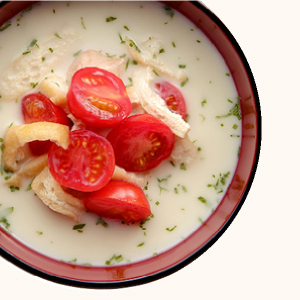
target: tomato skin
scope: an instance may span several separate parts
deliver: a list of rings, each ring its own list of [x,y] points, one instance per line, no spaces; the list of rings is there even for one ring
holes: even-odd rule
[[[182,94],[177,87],[166,81],[165,81],[160,82],[155,84],[156,90],[156,92],[160,95],[162,99],[164,99],[169,109],[173,112],[181,115],[184,121],[186,118],[187,112],[185,100]]]
[[[87,130],[76,130],[70,132],[70,145],[66,150],[55,144],[52,145],[48,154],[48,161],[49,169],[52,175],[57,182],[66,187],[80,191],[94,191],[99,189],[106,185],[112,177],[115,167],[115,159],[113,149],[110,143],[103,136]]]
[[[70,120],[67,116],[63,109],[54,104],[49,98],[44,95],[40,93],[33,93],[25,96],[22,100],[21,106],[22,112],[23,117],[26,124],[43,121],[57,123],[69,126],[71,128],[72,124]],[[52,141],[33,141],[29,143],[29,147],[31,151],[34,156],[38,156],[48,152],[52,144]]]
[[[122,80],[110,72],[94,67],[88,67],[79,70],[73,75],[67,96],[68,106],[73,115],[87,125],[99,128],[105,128],[114,126],[122,122],[129,114],[132,108],[130,100],[127,95],[126,88]]]
[[[120,220],[129,223],[141,222],[150,216],[151,212],[149,203],[142,189],[134,184],[123,180],[111,180],[105,187],[95,192],[90,193],[84,201],[84,204],[87,210],[95,214],[105,218]]]
[[[135,115],[128,118],[121,124],[113,129],[108,133],[107,138],[111,143],[115,152],[116,164],[128,171],[135,172],[140,172],[152,169],[159,165],[161,162],[169,157],[173,149],[174,143],[174,135],[168,126],[155,117],[149,114],[142,114],[140,115]]]

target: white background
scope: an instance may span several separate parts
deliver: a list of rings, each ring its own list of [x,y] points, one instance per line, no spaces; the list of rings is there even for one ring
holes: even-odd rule
[[[299,0],[205,0],[204,2],[223,22],[235,37],[247,58],[255,78],[261,102],[263,133],[262,147],[259,165],[254,182],[246,201],[237,217],[222,237],[203,255],[191,264],[176,273],[152,283],[136,287],[117,290],[91,290],[68,287],[48,282],[20,270],[0,257],[0,299],[9,299],[28,298],[33,300],[41,298],[45,300],[67,298],[72,300],[83,299],[144,299],[186,299],[194,296],[199,299],[244,299],[273,299],[300,299],[299,281],[300,277],[300,239],[299,150],[300,98],[299,91],[300,49]]]

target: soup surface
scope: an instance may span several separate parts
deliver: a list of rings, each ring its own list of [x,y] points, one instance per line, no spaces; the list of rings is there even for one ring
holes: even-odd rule
[[[159,3],[141,2],[50,2],[39,4],[23,12],[1,27],[0,36],[0,73],[2,77],[0,85],[0,137],[3,137],[8,127],[23,124],[20,100],[26,94],[39,91],[39,84],[46,76],[57,75],[67,80],[68,69],[79,53],[92,49],[99,51],[109,57],[116,57],[124,59],[125,63],[120,76],[128,88],[132,83],[133,71],[148,67],[136,62],[124,41],[127,37],[138,45],[150,40],[159,41],[159,48],[152,59],[159,59],[172,74],[164,74],[153,67],[154,81],[164,78],[179,88],[185,99],[187,107],[187,121],[190,126],[189,138],[194,144],[197,154],[191,164],[175,164],[169,159],[162,162],[158,167],[151,171],[150,178],[144,190],[150,203],[152,214],[150,218],[142,224],[123,224],[117,221],[105,220],[100,223],[98,217],[89,213],[83,213],[78,223],[49,209],[34,193],[30,188],[30,180],[24,181],[21,188],[17,189],[7,184],[10,174],[1,167],[0,187],[1,191],[0,206],[0,226],[28,246],[55,259],[81,264],[101,265],[133,262],[156,255],[179,243],[199,227],[213,212],[221,201],[234,173],[239,154],[241,127],[237,91],[226,64],[214,46],[196,26],[177,12]],[[3,76],[15,68],[17,60],[18,75],[11,80]],[[27,67],[32,77],[25,77]],[[182,71],[185,77],[175,77]],[[33,48],[36,54],[32,58]],[[28,61],[33,62],[29,67]]]

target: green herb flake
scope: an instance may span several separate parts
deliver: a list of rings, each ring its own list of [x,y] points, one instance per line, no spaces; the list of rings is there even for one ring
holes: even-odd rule
[[[201,102],[201,106],[204,107],[205,105],[206,103],[207,105],[207,100],[206,99]]]
[[[225,75],[229,77],[230,77],[230,73],[226,73]]]
[[[176,46],[175,42],[172,42],[172,45],[175,49],[176,47]]]
[[[236,130],[238,127],[237,123],[236,125],[235,123],[233,126],[233,130],[234,128]]]
[[[180,64],[179,67],[181,69],[185,69],[186,67],[186,65]]]
[[[33,47],[37,44],[37,40],[35,39],[34,38],[28,48],[32,48]]]
[[[113,264],[118,263],[122,261],[123,260],[123,256],[121,255],[113,255],[110,259],[105,262],[106,265],[115,265]]]
[[[44,233],[41,231],[37,231],[35,232],[39,235],[42,235]]]
[[[138,243],[137,247],[142,247],[144,244],[144,242],[143,242],[139,244]]]
[[[125,44],[125,42],[122,37],[120,33],[118,34],[119,36],[119,38],[121,42],[121,44]]]
[[[125,24],[124,28],[128,31],[129,31],[129,29]]]
[[[166,228],[166,230],[171,232],[172,231],[176,229],[177,227],[177,225],[176,225],[172,228]]]
[[[73,54],[73,57],[75,57],[79,55],[82,51],[83,50],[80,50],[76,52]]]
[[[84,228],[86,224],[77,224],[73,226],[73,230],[76,230],[81,233],[83,228]]]
[[[160,76],[159,75],[156,70],[152,69],[154,70],[152,70],[156,76]]]
[[[81,24],[84,30],[85,28],[86,30],[86,27],[84,23],[83,17],[81,17]]]
[[[181,87],[184,87],[188,81],[190,79],[186,78],[185,80],[181,82]]]
[[[54,35],[60,39],[62,39],[62,38],[58,33],[54,33],[56,34]]]
[[[12,186],[12,185],[8,188],[10,188],[11,192],[19,191],[21,189],[17,186]]]
[[[207,203],[207,201],[204,197],[200,196],[199,198],[198,196],[198,200],[205,204]]]
[[[159,50],[159,54],[165,53],[165,50],[163,48]]]
[[[201,41],[200,40],[196,40],[197,43],[201,43]]]
[[[102,224],[101,225],[106,228],[107,226],[108,228],[108,223],[107,223],[100,217],[99,217],[96,223],[96,225]]]
[[[182,170],[186,170],[186,167],[184,163],[181,163],[180,166],[181,171]]]
[[[34,83],[35,82],[30,82],[31,87],[34,88],[38,85],[38,82]]]
[[[11,22],[9,22],[11,21],[7,22],[2,26],[0,28],[0,32],[1,32],[10,27],[11,26]]]
[[[32,52],[29,50],[27,50],[23,52],[22,55],[26,55]]]
[[[50,46],[49,50],[52,54],[54,51]]]
[[[175,13],[174,10],[173,10],[168,6],[164,6],[164,10],[167,15],[171,17],[171,20],[173,18]]]
[[[218,118],[223,118],[231,116],[234,116],[238,118],[238,120],[241,120],[241,114],[240,105],[238,102],[234,104],[234,105],[226,115],[222,115],[215,117]]]
[[[129,44],[130,47],[134,47],[137,52],[140,53],[141,53],[141,50],[140,49],[132,39],[130,39]]]
[[[107,18],[106,17],[106,22],[111,22],[117,19],[116,17],[111,16]]]
[[[41,61],[42,60],[43,63],[45,61],[45,57],[42,57]]]

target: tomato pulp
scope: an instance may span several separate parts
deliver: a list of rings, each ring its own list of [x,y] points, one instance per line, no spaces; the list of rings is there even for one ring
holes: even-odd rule
[[[110,131],[107,138],[111,143],[115,152],[116,164],[128,171],[135,172],[139,172],[149,170],[159,165],[162,161],[170,156],[174,145],[174,136],[170,128],[154,116],[147,114],[142,114],[140,115],[135,115],[128,118],[121,124]]]
[[[132,108],[130,100],[127,95],[126,88],[122,80],[110,72],[94,67],[89,67],[78,70],[73,76],[67,96],[68,106],[73,115],[87,125],[99,128],[104,127],[112,127],[122,122],[129,114]]]
[[[81,191],[94,191],[99,189],[106,185],[112,177],[115,167],[115,159],[113,149],[111,145],[105,137],[87,130],[76,130],[70,132],[70,145],[66,150],[55,144],[52,145],[48,154],[48,163],[51,174],[58,183],[66,187]]]
[[[123,221],[126,223],[141,222],[150,216],[151,212],[149,203],[142,189],[134,184],[123,180],[111,180],[105,187],[95,192],[90,193],[88,197],[84,200],[84,204],[87,210],[97,215],[105,218],[116,219]]]

